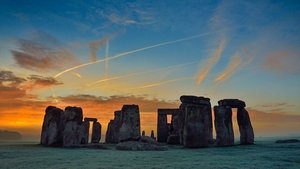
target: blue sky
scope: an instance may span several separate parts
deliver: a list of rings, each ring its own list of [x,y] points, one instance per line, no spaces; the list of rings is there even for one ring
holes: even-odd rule
[[[37,74],[43,76],[54,76],[65,69],[91,61],[89,45],[93,42],[98,42],[106,38],[110,39],[96,49],[97,59],[101,59],[125,52],[165,42],[193,36],[200,34],[208,34],[198,38],[149,49],[127,55],[108,61],[87,66],[67,73],[56,79],[64,85],[53,86],[52,91],[44,89],[31,91],[42,99],[46,99],[50,96],[63,96],[81,94],[87,94],[100,96],[123,95],[145,95],[149,97],[170,100],[176,100],[183,94],[204,95],[212,99],[213,104],[223,98],[239,98],[245,100],[250,107],[260,107],[266,109],[263,105],[280,105],[286,103],[281,110],[288,113],[299,114],[300,87],[300,57],[299,53],[300,39],[300,3],[296,1],[211,1],[204,2],[188,0],[184,1],[87,1],[24,1],[20,0],[10,1],[1,0],[0,17],[1,22],[0,33],[0,67],[5,70],[9,70],[20,76],[25,77],[31,74]],[[52,52],[60,51],[67,51],[73,56],[65,60],[59,60],[60,65],[52,69],[34,68],[28,69],[24,62],[15,59],[12,51],[22,51],[20,44],[21,39],[50,48]],[[99,80],[123,75],[124,78],[109,81],[99,86],[88,87],[86,86]],[[171,70],[166,70],[126,77],[128,74],[147,71],[151,71],[175,65]],[[197,85],[197,78],[207,70],[203,82]],[[217,83],[215,79],[224,72],[228,77]],[[212,59],[218,48],[221,53],[219,57]],[[54,53],[47,55],[39,53],[41,57],[52,57]],[[178,64],[192,63],[192,64],[176,68]],[[81,78],[75,77],[75,73],[79,73]],[[60,57],[66,57],[64,52]],[[148,85],[153,87],[142,88]],[[223,42],[225,46],[219,46]]]

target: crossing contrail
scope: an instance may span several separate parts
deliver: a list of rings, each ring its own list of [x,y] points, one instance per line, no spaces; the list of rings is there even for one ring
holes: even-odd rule
[[[102,79],[87,85],[89,87],[100,83],[109,81],[119,79],[128,77],[135,76],[143,74],[158,72],[166,70],[168,70],[176,68],[182,67],[193,64],[198,63],[196,62],[189,62],[187,63],[179,64],[166,67],[158,69],[146,71],[141,72],[137,72],[125,75],[118,76],[114,77],[106,78]]]
[[[229,29],[224,29],[222,30],[216,31],[199,34],[192,36],[175,40],[171,41],[168,41],[145,47],[118,54],[111,57],[107,57],[104,59],[99,60],[90,62],[75,66],[71,68],[65,70],[55,75],[54,78],[56,78],[70,71],[87,66],[98,63],[111,60],[124,56],[134,53],[158,47],[167,45],[176,43],[190,40],[198,38],[212,34],[225,31]]]
[[[140,89],[153,87],[160,86],[166,84],[175,82],[185,80],[193,79],[196,77],[185,77],[181,78],[178,78],[164,81],[150,84],[139,87],[137,88]]]

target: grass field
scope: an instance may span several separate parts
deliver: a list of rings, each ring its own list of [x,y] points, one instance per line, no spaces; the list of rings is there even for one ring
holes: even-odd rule
[[[141,152],[125,151],[121,151],[115,150],[113,145],[107,145],[108,150],[83,148],[77,149],[52,148],[39,146],[37,143],[29,142],[8,143],[2,142],[0,145],[0,168],[106,168],[140,168],[144,169],[149,168],[217,168],[223,169],[230,168],[264,168],[268,169],[291,168],[300,169],[300,143],[280,144],[275,144],[273,139],[268,141],[256,141],[256,145],[244,146],[237,145],[232,147],[215,147],[196,149],[186,149],[179,146],[170,146],[168,151],[145,151]]]

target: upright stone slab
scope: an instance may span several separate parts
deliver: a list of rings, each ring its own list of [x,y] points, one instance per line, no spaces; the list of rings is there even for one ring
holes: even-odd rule
[[[234,145],[234,134],[232,122],[232,112],[231,107],[227,106],[214,106],[215,123],[216,137],[216,145],[219,146],[229,146]]]
[[[140,137],[140,118],[139,109],[138,105],[124,105],[122,108],[122,116],[121,114],[122,123],[121,127],[119,131],[119,141],[138,140]]]
[[[83,117],[82,109],[79,107],[66,107],[65,110],[65,126],[63,134],[63,146],[66,147],[75,147],[79,145],[81,141],[80,134],[80,133]]]
[[[205,136],[207,137],[208,143],[213,143],[212,131],[213,127],[212,120],[212,116],[210,100],[209,98],[193,96],[181,96],[180,99],[182,103],[179,108],[178,121],[178,128],[180,139],[180,144],[187,145],[189,144],[184,142],[189,139],[185,138],[183,138],[187,136],[191,139],[193,139],[194,138],[188,135],[191,125],[192,126],[196,127],[198,125],[195,125],[187,124],[188,121],[193,119],[186,120],[187,116],[192,116],[191,115],[191,112],[186,108],[195,106],[195,107],[199,108],[199,112],[200,114],[196,116],[202,116],[204,117],[199,117],[198,120],[202,118],[206,120],[204,128],[206,133]],[[205,146],[205,145],[201,143],[201,144],[197,145],[200,147]],[[197,130],[199,129],[190,129],[192,130]],[[188,115],[187,112],[189,112],[190,114]],[[200,123],[199,121],[196,123]]]
[[[43,145],[50,146],[57,146],[62,145],[63,137],[63,136],[62,132],[64,127],[63,120],[63,110],[60,109],[53,106],[48,106],[45,111],[44,119],[42,129],[41,135],[41,139],[40,143]]]
[[[154,132],[155,131],[151,130],[151,136],[150,137],[156,140],[155,135],[154,137]]]
[[[208,106],[204,105],[188,105],[186,108],[186,112],[184,128],[183,133],[183,142],[185,147],[193,148],[204,147],[208,146],[210,137],[209,132],[210,128],[208,115],[209,113]]]
[[[93,122],[92,137],[91,142],[94,143],[99,143],[99,142],[101,139],[101,124],[98,122]]]
[[[248,112],[247,111],[245,108],[238,108],[237,114],[237,118],[239,127],[240,135],[240,144],[253,144],[254,142],[254,134],[253,129]]]
[[[86,121],[86,119],[83,123],[82,122],[80,126],[79,124],[79,143],[82,144],[88,144],[89,132],[89,125],[90,127],[89,121]]]
[[[120,111],[115,111],[114,114],[114,120],[112,120],[109,122],[106,134],[106,137],[105,142],[108,143],[118,143],[119,141],[119,131],[122,124],[122,118],[121,120],[122,116],[121,118],[122,112]]]
[[[159,109],[158,108],[158,113],[157,130],[157,141],[160,142],[167,142],[168,134],[168,128],[167,119],[167,115]]]

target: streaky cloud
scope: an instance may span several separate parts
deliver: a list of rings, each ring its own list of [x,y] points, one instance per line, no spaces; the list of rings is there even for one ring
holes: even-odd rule
[[[197,84],[199,85],[203,84],[202,83],[205,79],[209,73],[212,68],[216,65],[219,60],[224,49],[225,43],[225,39],[223,38],[213,54],[206,60],[204,66],[200,71],[197,76]]]
[[[64,74],[65,73],[87,66],[92,65],[98,63],[104,62],[108,60],[111,60],[116,59],[120,57],[135,53],[146,50],[154,48],[168,45],[181,42],[190,40],[217,33],[230,30],[232,29],[221,29],[221,30],[209,32],[203,33],[188,37],[175,40],[171,41],[168,41],[145,47],[129,51],[125,52],[103,59],[92,62],[90,62],[78,65],[64,70],[54,75],[54,78],[56,78]]]
[[[218,74],[216,78],[215,77],[214,82],[219,83],[223,82],[229,79],[237,70],[242,63],[242,61],[241,57],[239,53],[236,53],[236,54],[232,56],[227,66],[222,72]]]
[[[171,83],[179,81],[194,79],[194,77],[181,77],[183,78],[178,78],[164,81],[153,83],[141,86],[136,89],[141,89],[155,87]]]

